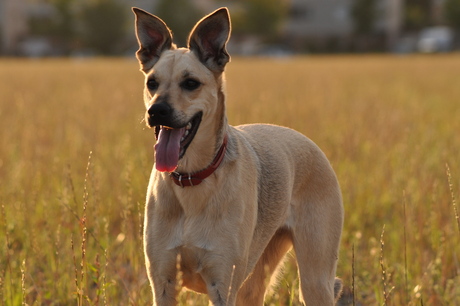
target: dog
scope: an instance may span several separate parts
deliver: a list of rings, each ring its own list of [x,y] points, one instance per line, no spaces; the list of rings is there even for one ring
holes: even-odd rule
[[[296,256],[300,281],[300,297],[302,302],[309,305],[333,305],[338,299],[342,285],[340,279],[335,277],[343,222],[343,208],[340,188],[335,173],[323,152],[309,139],[300,133],[288,128],[267,124],[229,125],[226,118],[224,69],[230,58],[226,48],[231,32],[230,16],[226,8],[219,9],[201,19],[191,31],[187,48],[177,48],[173,43],[171,31],[161,19],[138,8],[133,8],[139,49],[136,55],[145,78],[144,99],[146,108],[145,119],[147,126],[153,128],[156,136],[155,161],[148,186],[144,228],[144,245],[147,272],[152,288],[154,305],[176,305],[178,294],[182,287],[207,295],[212,305],[262,305],[267,289],[286,253],[293,248]]]

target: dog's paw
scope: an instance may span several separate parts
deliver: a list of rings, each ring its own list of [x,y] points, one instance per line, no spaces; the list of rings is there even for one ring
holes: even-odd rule
[[[342,293],[342,286],[343,288],[342,282],[340,278],[335,278],[334,287],[334,298],[336,303],[340,297]]]

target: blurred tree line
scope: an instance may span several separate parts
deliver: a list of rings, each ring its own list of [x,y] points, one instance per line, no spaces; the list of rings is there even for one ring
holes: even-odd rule
[[[135,37],[127,30],[134,20],[132,14],[126,5],[116,0],[47,0],[55,9],[53,16],[36,16],[29,19],[30,36],[48,37],[58,49],[58,53],[69,55],[76,50],[80,52],[103,55],[114,55],[123,53],[132,46],[126,45],[126,36]],[[235,0],[234,3],[238,3],[240,9],[232,12],[233,34],[243,34],[254,35],[266,40],[275,39],[279,33],[280,27],[286,17],[287,5],[287,0]],[[185,46],[189,32],[193,25],[208,12],[202,12],[189,0],[159,0],[156,6],[154,14],[160,16],[174,32],[175,42],[180,46]]]
[[[52,18],[40,16],[29,18],[29,26],[31,35],[48,37],[52,41],[54,46],[58,46],[60,53],[65,54],[69,54],[74,50],[85,50],[92,53],[107,55],[112,55],[119,54],[121,50],[121,41],[120,37],[124,37],[125,33],[125,25],[127,20],[126,7],[116,1],[110,0],[49,0],[49,3],[53,5],[55,9],[55,13]]]
[[[287,8],[288,0],[236,0],[232,1],[235,9],[232,12],[232,29],[233,35],[253,35],[259,37],[264,41],[268,41],[276,38],[280,33],[281,27],[283,22],[287,16]],[[154,13],[162,18],[174,32],[174,38],[176,43],[180,46],[185,46],[190,30],[203,15],[209,13],[200,11],[190,0],[160,0],[158,5]],[[213,1],[222,6],[227,6],[229,2]]]
[[[460,32],[460,0],[445,0],[444,12],[446,20],[448,21],[448,24],[458,32]]]
[[[132,30],[133,17],[127,5],[117,0],[46,0],[54,7],[55,11],[52,17],[36,16],[29,19],[30,35],[46,37],[57,47],[60,54],[71,54],[74,50],[103,55],[115,55],[123,53],[132,47],[134,36],[128,30]],[[216,6],[232,4],[232,14],[233,32],[235,36],[253,36],[265,43],[276,43],[282,40],[282,26],[289,17],[290,0],[242,0],[224,1],[214,0]],[[158,0],[154,13],[162,18],[174,31],[175,42],[180,46],[184,46],[191,27],[207,12],[203,12],[190,0]],[[378,4],[381,0],[354,0],[350,10],[350,18],[352,19],[355,39],[378,39],[380,34],[376,30],[376,21],[382,13]],[[433,0],[404,0],[402,19],[402,32],[415,32],[427,26],[433,25],[435,21],[433,15]],[[443,22],[460,32],[460,0],[444,0]]]
[[[449,26],[460,31],[460,0],[445,0],[441,1],[433,0],[402,0],[403,9],[402,32],[409,32],[418,31],[423,28],[441,23]],[[379,0],[354,0],[351,13],[352,21],[353,19],[355,33],[364,34],[371,34],[375,26],[375,22],[381,12],[378,4]],[[436,12],[434,4],[437,2],[444,3],[441,12]]]
[[[452,28],[457,34],[460,34],[460,0],[401,0],[402,9],[400,22],[399,35],[417,37],[421,30],[428,27],[444,25]],[[363,41],[370,43],[372,45],[362,48],[362,51],[377,50],[386,50],[388,47],[388,38],[389,33],[383,33],[381,28],[377,28],[379,16],[385,14],[382,0],[354,0],[350,14],[353,24],[353,43],[358,44]],[[390,1],[386,1],[386,6]],[[355,51],[360,51],[358,47]]]

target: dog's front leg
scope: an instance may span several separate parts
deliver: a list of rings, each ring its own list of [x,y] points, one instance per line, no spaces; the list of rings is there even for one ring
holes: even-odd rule
[[[224,257],[216,256],[207,264],[208,268],[203,271],[202,276],[206,283],[209,299],[213,306],[231,306],[235,305],[237,293],[244,279],[246,267],[246,260],[237,260],[233,261],[234,264],[229,263],[232,261],[223,260]]]
[[[236,298],[236,294],[242,282],[241,276],[245,273],[240,269],[236,268],[236,265],[229,267],[225,267],[221,264],[214,267],[212,273],[209,272],[204,274],[203,277],[205,280],[209,298],[210,302],[215,306],[230,306],[235,305]]]
[[[147,258],[147,268],[153,291],[154,305],[163,306],[176,305],[177,303],[176,298],[178,293],[177,280],[176,259],[176,252],[166,252],[159,256],[151,259]]]
[[[144,230],[144,247],[147,272],[152,288],[154,300],[154,305],[162,306],[177,305],[176,299],[178,292],[178,286],[176,286],[177,281],[178,254],[177,244],[180,239],[180,232],[177,226],[179,215],[175,215],[171,214],[169,219],[165,217],[165,212],[153,196],[148,201],[146,208]],[[169,201],[171,207],[173,207],[173,201]]]

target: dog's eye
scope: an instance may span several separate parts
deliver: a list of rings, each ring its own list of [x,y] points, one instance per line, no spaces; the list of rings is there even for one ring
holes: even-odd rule
[[[187,90],[192,91],[198,88],[201,84],[200,82],[193,79],[187,79],[180,84],[180,85],[183,89]]]
[[[155,79],[151,79],[147,81],[147,84],[146,84],[149,90],[157,90],[159,86],[159,84]]]

